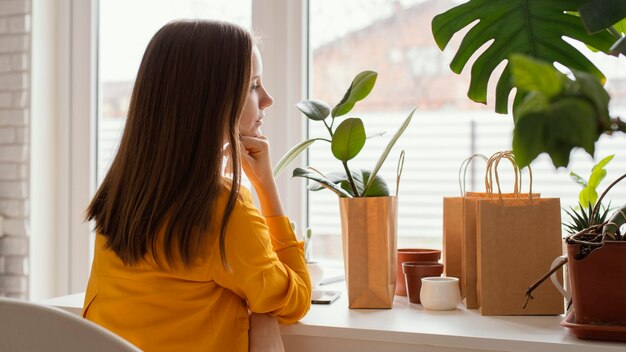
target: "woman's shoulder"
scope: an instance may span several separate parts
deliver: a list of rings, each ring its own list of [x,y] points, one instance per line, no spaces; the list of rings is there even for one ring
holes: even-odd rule
[[[244,208],[255,207],[251,190],[244,185],[240,185],[236,203],[234,207],[242,207]],[[232,187],[232,180],[225,178],[221,190],[220,198],[220,202],[222,206],[226,206],[229,198]]]

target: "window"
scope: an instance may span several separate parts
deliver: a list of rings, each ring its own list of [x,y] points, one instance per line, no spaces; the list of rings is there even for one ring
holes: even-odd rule
[[[310,96],[328,102],[332,106],[340,100],[354,76],[365,69],[379,72],[375,89],[346,116],[359,116],[364,120],[367,136],[386,131],[384,136],[368,139],[360,155],[349,162],[351,168],[373,168],[383,148],[411,110],[417,107],[413,121],[388,158],[381,172],[394,193],[396,165],[400,151],[405,149],[406,155],[399,196],[398,248],[419,247],[442,248],[442,197],[459,195],[458,169],[463,159],[474,153],[482,153],[488,156],[497,151],[511,149],[512,117],[493,113],[493,96],[487,108],[471,101],[466,96],[469,79],[469,65],[460,77],[451,72],[448,65],[456,49],[447,49],[442,53],[436,46],[430,29],[433,16],[457,5],[458,1],[444,0],[406,0],[402,1],[364,0],[346,1],[310,0]],[[341,229],[337,196],[323,189],[308,196],[309,225],[314,231],[313,257],[324,260],[341,260]],[[580,187],[569,179],[569,170],[555,170],[548,158],[543,156],[533,163],[533,190],[541,193],[543,197],[561,197],[562,208],[576,204]],[[618,59],[599,54],[589,54],[608,77],[608,88],[612,95],[612,113],[623,116],[626,109],[626,71],[618,69]],[[608,167],[607,179],[599,186],[601,191],[626,168],[626,144],[626,136],[603,136],[597,146],[596,155],[598,159],[611,154],[617,154]],[[310,150],[308,164],[323,172],[342,171],[341,163],[333,158],[328,144],[317,142]],[[570,169],[586,177],[595,161],[583,152],[577,151],[572,154]],[[484,166],[477,162],[467,174],[468,189],[483,190]],[[512,187],[511,174],[508,165],[501,165],[502,185],[504,191]],[[309,137],[328,136],[321,123],[309,122]],[[607,198],[617,200],[626,197],[626,187],[616,187]],[[524,191],[528,189],[528,175],[524,173]]]
[[[163,0],[108,0],[100,1],[99,32],[99,103],[97,145],[97,183],[101,183],[115,154],[124,126],[134,82],[144,51],[149,41],[156,31],[169,21],[181,18],[192,18],[217,19],[233,22],[251,29],[251,0],[212,1],[208,0],[181,0],[177,1]]]

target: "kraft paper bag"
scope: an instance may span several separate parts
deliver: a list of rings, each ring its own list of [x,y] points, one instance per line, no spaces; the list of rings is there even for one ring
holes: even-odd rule
[[[462,251],[462,279],[460,282],[462,288],[465,293],[464,300],[466,308],[471,309],[475,309],[479,307],[479,299],[477,290],[477,204],[482,199],[490,199],[494,196],[489,193],[467,192],[462,205],[463,210],[462,223],[461,247]],[[504,193],[500,195],[504,198],[528,198],[528,194],[514,193]],[[534,193],[533,198],[539,198],[540,194]]]
[[[396,282],[397,242],[397,196],[382,197],[339,198],[342,227],[342,241],[349,308],[392,308]]]
[[[461,297],[464,297],[464,288],[462,284],[462,246],[463,224],[463,197],[444,197],[443,202],[443,248],[442,255],[445,275],[449,277],[455,277],[459,278],[461,293]]]
[[[479,158],[486,162],[487,158],[480,154],[474,154],[463,161],[459,170],[459,179],[460,197],[444,197],[443,202],[443,251],[442,255],[445,275],[449,277],[457,277],[460,283],[461,297],[465,297],[465,288],[463,278],[463,246],[464,208],[465,182],[467,169],[472,161]]]
[[[496,194],[489,186],[488,191],[493,197],[476,200],[477,288],[477,301],[482,315],[555,315],[563,313],[563,297],[552,285],[544,285],[537,290],[533,302],[524,309],[526,288],[543,274],[554,258],[562,254],[560,203],[559,198],[538,198],[532,191],[532,172],[529,167],[530,183],[529,195],[516,194],[511,198],[505,198],[501,193],[497,173],[498,162],[503,159],[508,159],[515,165],[512,153],[507,152],[492,156],[488,165],[488,176],[495,175],[498,190]]]

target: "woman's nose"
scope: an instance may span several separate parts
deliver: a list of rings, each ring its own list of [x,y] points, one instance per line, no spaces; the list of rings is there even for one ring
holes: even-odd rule
[[[268,92],[264,91],[265,94],[264,95],[260,102],[260,108],[263,109],[264,109],[272,105],[273,103],[273,99],[271,95]]]

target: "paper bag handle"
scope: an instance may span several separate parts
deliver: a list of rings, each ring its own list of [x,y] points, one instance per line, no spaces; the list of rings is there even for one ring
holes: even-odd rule
[[[522,176],[521,171],[515,161],[512,151],[496,152],[489,160],[485,177],[485,185],[487,194],[492,195],[494,194],[493,189],[493,180],[494,174],[500,200],[503,200],[499,178],[498,170],[499,163],[502,159],[506,159],[510,161],[514,169],[514,174],[515,178],[514,185],[514,197],[519,198],[521,191]],[[533,196],[532,191],[532,171],[529,165],[528,167],[529,175],[529,199],[532,201]]]
[[[488,161],[487,157],[481,154],[474,154],[467,158],[463,161],[459,170],[459,184],[461,196],[465,196],[466,184],[466,177],[467,169],[472,160],[476,158],[480,158],[486,162]]]

